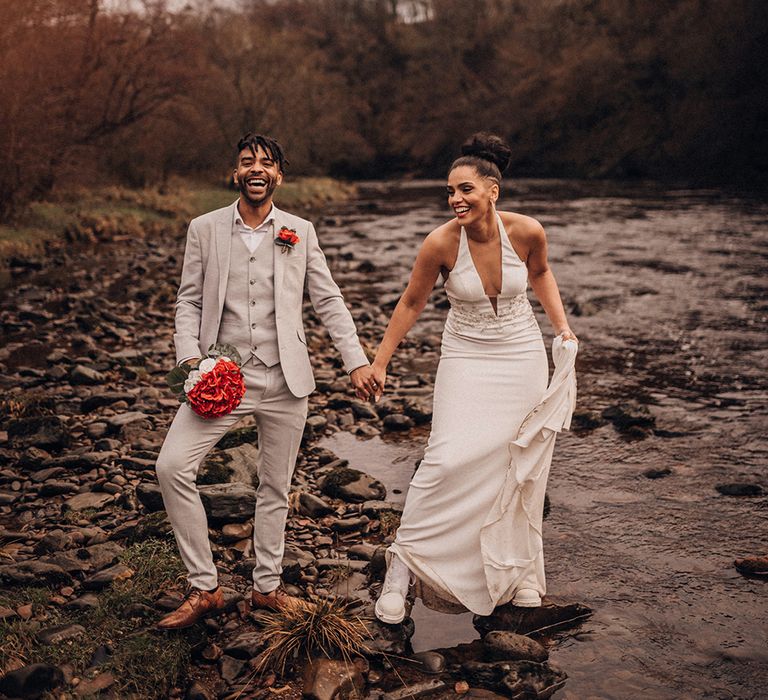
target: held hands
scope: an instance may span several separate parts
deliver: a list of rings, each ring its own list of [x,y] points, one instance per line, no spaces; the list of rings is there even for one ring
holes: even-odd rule
[[[353,370],[350,374],[350,378],[355,391],[355,395],[362,400],[373,400],[378,401],[383,391],[383,382],[379,382],[374,376],[374,372],[372,366],[363,366]]]

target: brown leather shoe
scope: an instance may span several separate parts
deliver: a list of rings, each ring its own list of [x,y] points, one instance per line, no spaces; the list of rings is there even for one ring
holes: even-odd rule
[[[157,624],[157,629],[164,630],[171,630],[189,627],[208,614],[222,610],[225,606],[222,592],[219,586],[214,591],[210,592],[194,588],[190,591],[181,604],[176,610],[163,617]]]
[[[251,597],[251,603],[252,609],[267,609],[275,611],[283,609],[295,609],[303,607],[310,608],[312,604],[299,598],[289,595],[280,587],[268,594],[261,593],[253,589]]]

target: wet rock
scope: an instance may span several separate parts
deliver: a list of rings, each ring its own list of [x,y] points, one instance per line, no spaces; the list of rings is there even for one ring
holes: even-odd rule
[[[104,672],[91,679],[85,679],[78,684],[75,689],[75,695],[79,697],[87,697],[97,695],[112,686],[115,682],[115,678],[111,672]]]
[[[65,607],[68,609],[84,612],[97,609],[100,605],[98,596],[94,593],[85,593],[85,594],[67,603]]]
[[[187,700],[214,700],[215,696],[199,681],[195,681],[188,689],[184,697]]]
[[[646,470],[641,474],[648,479],[656,479],[663,478],[672,474],[672,470],[667,467],[663,468],[654,468]]]
[[[62,585],[69,585],[72,581],[70,575],[59,566],[35,560],[30,560],[16,564],[0,566],[0,581],[8,585],[39,585],[43,584]]]
[[[115,542],[105,542],[96,544],[77,550],[78,557],[86,561],[95,569],[100,570],[115,563],[118,557],[124,550],[122,546]]]
[[[524,661],[509,662],[501,661],[490,663],[467,661],[462,664],[461,670],[470,683],[490,688],[500,692],[506,697],[512,700],[546,700],[564,685],[568,676],[562,671],[547,664]]]
[[[134,404],[136,400],[136,395],[127,392],[113,391],[102,391],[85,398],[82,402],[80,408],[83,413],[90,413],[96,409],[105,406],[111,405],[118,402],[124,402],[130,405]]]
[[[293,545],[286,545],[282,562],[282,577],[284,581],[295,584],[301,582],[301,573],[303,569],[314,565],[316,560],[312,553],[301,549]],[[250,571],[253,567],[254,561],[245,575],[250,575]]]
[[[380,700],[407,700],[411,698],[416,698],[427,697],[439,692],[447,689],[449,686],[446,682],[439,679],[432,679],[414,683],[380,695]]]
[[[768,556],[757,557],[753,557],[735,560],[734,565],[739,572],[746,576],[764,578],[768,578]]]
[[[727,484],[720,484],[715,487],[717,491],[723,495],[741,497],[759,496],[763,494],[763,489],[760,485],[752,483],[729,483]]]
[[[228,684],[231,685],[243,671],[246,666],[246,661],[242,659],[238,659],[224,654],[219,661],[219,672],[224,681]]]
[[[38,640],[43,644],[57,644],[66,641],[76,639],[84,635],[86,631],[84,627],[78,624],[65,624],[54,627],[42,629],[37,634]]]
[[[319,485],[321,492],[331,497],[356,503],[372,500],[384,500],[386,496],[386,489],[381,482],[362,472],[351,468],[341,467],[333,470],[324,477]]]
[[[314,518],[318,518],[335,511],[326,501],[310,493],[301,491],[299,495],[299,509],[301,514]]]
[[[164,504],[161,490],[159,485],[151,482],[142,482],[136,487],[135,492],[137,498],[139,502],[150,513],[164,510]]]
[[[378,546],[375,550],[371,558],[369,568],[369,573],[372,580],[383,580],[385,576],[387,567],[386,560],[386,547],[382,546]]]
[[[358,559],[370,562],[378,548],[377,545],[375,545],[366,542],[353,545],[348,549],[347,554],[351,559]]]
[[[577,603],[563,605],[555,604],[549,604],[536,608],[521,608],[509,604],[497,607],[490,616],[474,615],[472,624],[483,634],[493,631],[500,630],[512,631],[521,634],[527,634],[540,629],[568,628],[579,624],[592,614],[592,609]]]
[[[442,654],[435,651],[423,651],[413,655],[413,659],[419,662],[419,669],[425,673],[434,674],[442,673],[446,667],[446,661]]]
[[[38,493],[39,497],[48,497],[73,493],[79,489],[78,485],[72,482],[57,480],[49,480],[42,484]]]
[[[118,563],[91,576],[84,580],[82,585],[85,590],[102,590],[116,581],[124,580],[133,576],[134,572],[126,565],[122,563]]]
[[[359,401],[352,401],[350,406],[356,419],[373,420],[377,420],[379,416],[370,404]]]
[[[79,384],[84,385],[96,385],[104,383],[106,379],[102,373],[90,367],[78,364],[71,369],[69,375],[69,382],[75,385]]]
[[[365,501],[361,507],[361,513],[371,518],[378,519],[382,513],[395,513],[401,516],[404,506],[403,504],[379,500]]]
[[[365,680],[362,672],[368,668],[363,660],[356,660],[352,664],[339,660],[323,658],[314,658],[305,666],[303,681],[303,696],[315,700],[351,700],[362,696]]]
[[[63,530],[56,529],[50,531],[40,540],[36,544],[33,551],[37,554],[45,554],[48,552],[56,552],[65,549],[69,549],[74,543],[71,535]]]
[[[375,653],[380,653],[407,657],[409,641],[415,632],[415,626],[413,620],[407,616],[402,623],[395,625],[388,625],[380,622],[376,619],[370,620],[367,625],[371,638],[367,642],[368,647]]]
[[[611,422],[617,431],[626,437],[635,439],[644,438],[655,428],[655,419],[646,405],[629,403],[621,405],[614,405],[603,410],[601,416]]]
[[[421,425],[432,420],[432,402],[425,399],[408,399],[404,404],[404,413],[417,425]]]
[[[131,530],[125,533],[131,542],[140,542],[152,538],[163,539],[173,537],[173,528],[164,510],[150,514],[139,520]]]
[[[571,430],[576,433],[584,433],[592,431],[605,424],[605,421],[595,412],[575,410],[572,416],[571,425]]]
[[[223,450],[236,447],[243,444],[250,444],[255,446],[258,441],[258,432],[256,427],[250,426],[233,429],[227,432],[217,443],[216,447]]]
[[[247,630],[242,632],[228,642],[224,647],[224,653],[232,657],[240,659],[248,660],[257,656],[263,648],[267,640],[264,632],[260,630]]]
[[[134,411],[130,412],[122,413],[106,417],[107,424],[112,432],[115,433],[119,432],[123,427],[134,423],[141,422],[147,424],[151,430],[152,424],[150,418],[148,415],[138,411]]]
[[[491,659],[512,661],[521,660],[528,660],[542,663],[548,659],[549,653],[543,646],[536,641],[526,636],[507,631],[490,631],[482,640],[488,655]]]
[[[29,447],[33,447],[57,451],[67,446],[69,439],[69,434],[62,420],[56,416],[38,416],[10,421],[7,428],[9,444],[14,449],[21,449]]]
[[[253,487],[240,483],[230,483],[226,484],[216,484],[199,487],[200,495],[207,514],[210,520],[214,522],[241,522],[253,518],[254,514],[256,498],[256,492]]]
[[[114,496],[108,493],[89,492],[85,492],[68,499],[64,504],[64,509],[78,511],[90,508],[99,509],[114,501]]]
[[[31,700],[36,700],[48,691],[54,690],[64,684],[64,674],[59,667],[43,663],[35,663],[6,673],[0,680],[0,693],[10,698],[27,698]]]
[[[325,427],[327,425],[327,421],[326,417],[322,415],[316,414],[308,417],[306,421],[306,427],[311,430],[318,431]]]
[[[403,431],[408,430],[414,426],[414,421],[407,415],[397,413],[393,413],[386,416],[383,420],[382,424],[385,429],[391,431]]]
[[[338,519],[331,524],[331,530],[340,534],[346,534],[354,532],[358,532],[362,533],[367,532],[370,519],[364,515],[363,516],[350,518]]]

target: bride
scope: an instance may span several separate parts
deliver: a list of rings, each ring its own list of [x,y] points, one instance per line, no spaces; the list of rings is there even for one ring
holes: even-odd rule
[[[447,196],[456,217],[430,232],[418,253],[409,282],[390,319],[372,367],[380,396],[385,385],[387,367],[395,350],[419,316],[437,280],[441,275],[451,304],[442,339],[441,356],[435,382],[432,429],[423,460],[411,482],[397,536],[387,552],[388,571],[376,608],[376,616],[385,623],[399,623],[404,617],[409,580],[417,580],[422,593],[480,614],[489,614],[495,606],[512,600],[515,605],[537,607],[545,591],[540,539],[542,487],[531,519],[534,551],[529,551],[528,538],[523,548],[528,555],[521,557],[510,549],[499,496],[509,484],[510,446],[519,436],[524,419],[540,407],[547,391],[548,365],[542,335],[526,295],[528,280],[559,337],[553,350],[570,340],[572,395],[569,400],[575,400],[575,379],[572,370],[576,339],[568,324],[555,278],[548,265],[546,234],[537,220],[521,214],[496,211],[502,175],[512,151],[500,137],[479,132],[464,144],[448,175]],[[547,448],[535,458],[537,472],[545,480],[553,450]],[[495,508],[499,530],[483,536]],[[530,509],[518,499],[516,510]],[[490,552],[493,542],[501,552]],[[512,523],[521,521],[512,514]]]

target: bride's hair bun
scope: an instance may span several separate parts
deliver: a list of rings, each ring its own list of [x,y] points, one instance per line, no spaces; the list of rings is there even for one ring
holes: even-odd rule
[[[461,156],[472,156],[489,161],[495,165],[498,169],[500,174],[504,172],[509,164],[512,155],[512,151],[508,144],[499,136],[486,132],[478,132],[470,137],[461,147]]]

